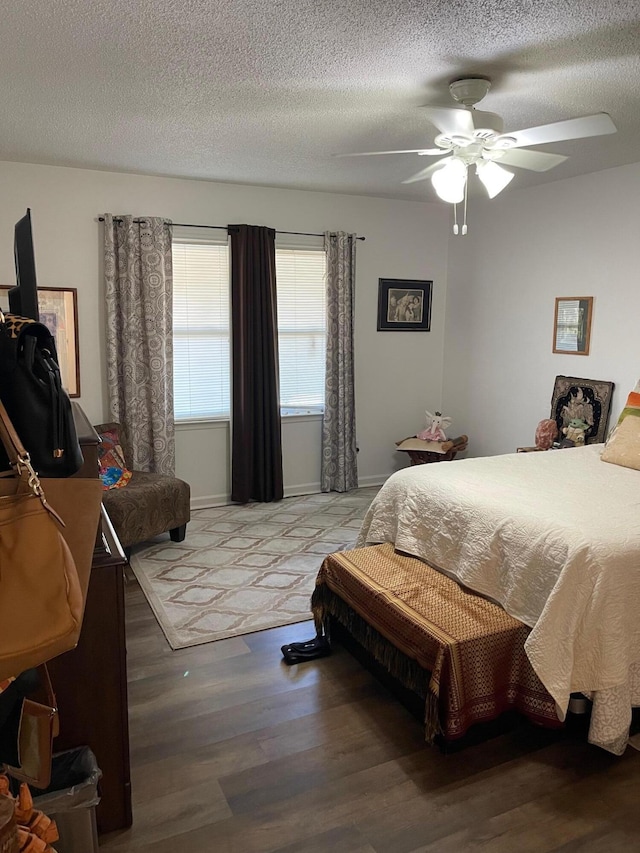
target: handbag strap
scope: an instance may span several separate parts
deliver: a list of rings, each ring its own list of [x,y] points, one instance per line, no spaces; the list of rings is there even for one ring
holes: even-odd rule
[[[29,454],[24,447],[11,421],[4,405],[0,399],[0,438],[5,449],[11,465],[19,476],[21,482],[25,484],[32,493],[39,498],[43,506],[55,519],[62,527],[66,525],[57,513],[48,503],[37,473],[32,466]]]
[[[13,467],[16,467],[21,460],[28,461],[30,456],[25,449],[11,421],[4,405],[0,399],[0,436],[10,462]]]
[[[52,709],[53,721],[53,737],[57,737],[59,733],[59,715],[55,693],[52,684],[49,671],[46,662],[37,667],[41,683],[41,689],[43,692],[43,698],[46,697],[45,704]]]

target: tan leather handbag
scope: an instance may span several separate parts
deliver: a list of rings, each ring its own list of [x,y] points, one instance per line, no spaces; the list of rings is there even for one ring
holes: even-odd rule
[[[0,474],[0,679],[21,673],[75,647],[79,638],[102,497],[101,480],[74,478],[40,480],[4,408],[0,402],[0,438],[14,470]]]

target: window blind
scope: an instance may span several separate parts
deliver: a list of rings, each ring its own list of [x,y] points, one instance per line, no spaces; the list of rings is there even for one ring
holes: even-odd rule
[[[209,242],[186,242],[173,239],[174,372],[174,411],[176,420],[228,418],[230,411],[229,252],[227,244],[213,244]]]
[[[276,268],[279,354],[280,366],[280,398],[282,415],[322,412],[324,408],[324,398],[326,322],[326,254],[324,249],[276,248]]]

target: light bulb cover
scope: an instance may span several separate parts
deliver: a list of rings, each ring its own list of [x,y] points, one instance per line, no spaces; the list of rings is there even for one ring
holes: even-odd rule
[[[489,198],[494,198],[508,185],[515,175],[510,171],[491,160],[482,160],[477,163],[476,168],[477,175],[487,191]]]
[[[439,198],[447,202],[454,203],[458,203],[462,201],[464,197],[464,190],[467,178],[467,166],[463,161],[457,158],[452,158],[442,168],[437,170],[431,178],[432,184]]]

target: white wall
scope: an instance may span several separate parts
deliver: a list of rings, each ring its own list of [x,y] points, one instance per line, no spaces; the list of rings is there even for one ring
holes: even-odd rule
[[[245,186],[0,162],[0,283],[14,283],[13,225],[29,205],[32,210],[38,282],[41,287],[68,286],[78,289],[82,406],[94,424],[107,418],[104,353],[104,306],[101,266],[101,229],[96,218],[103,213],[165,216],[176,222],[223,225],[243,222],[296,231],[346,230],[366,236],[366,242],[358,242],[356,289],[356,393],[360,483],[378,483],[407,460],[394,449],[394,442],[422,427],[425,408],[436,408],[442,404],[442,368],[449,209],[444,205]],[[228,493],[228,430],[226,426],[182,428],[177,435],[177,473],[189,481],[197,503],[224,499]],[[434,280],[431,333],[376,333],[378,277]],[[319,423],[307,420],[283,426],[286,493],[315,488],[319,482]]]
[[[559,374],[616,382],[611,418],[613,422],[640,373],[640,204],[640,163],[520,191],[511,188],[495,200],[476,202],[469,211],[469,235],[450,240],[443,403],[444,411],[455,416],[456,430],[470,434],[470,455],[513,452],[517,446],[533,444],[537,422],[549,416],[554,377]],[[557,296],[594,296],[590,356],[552,354],[554,303]]]

